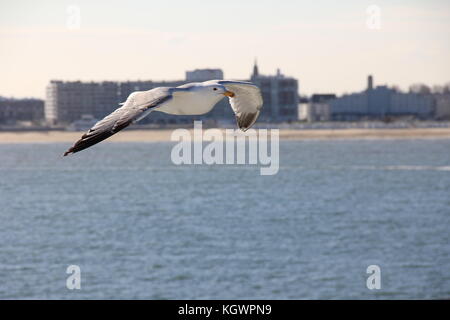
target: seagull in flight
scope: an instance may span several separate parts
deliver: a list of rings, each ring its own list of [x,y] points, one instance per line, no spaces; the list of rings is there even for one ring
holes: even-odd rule
[[[250,128],[255,122],[263,105],[263,101],[260,90],[257,86],[250,82],[227,80],[213,80],[199,83],[191,83],[176,87],[160,87],[145,91],[137,91],[130,94],[122,106],[98,122],[87,132],[70,148],[65,152],[64,156],[81,151],[106,139],[133,123],[137,122],[153,111],[176,115],[200,115],[208,112],[222,99],[226,96],[236,117],[238,127],[244,131]]]

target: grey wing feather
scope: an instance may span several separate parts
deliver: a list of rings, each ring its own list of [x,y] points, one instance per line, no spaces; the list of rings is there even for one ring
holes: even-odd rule
[[[83,150],[106,139],[147,115],[153,108],[166,101],[172,97],[169,88],[157,88],[147,91],[135,92],[130,95],[122,106],[98,122],[87,132],[70,148],[64,153],[64,156]]]
[[[262,95],[259,88],[251,82],[226,80],[219,80],[218,83],[225,86],[230,91],[234,93],[234,97],[229,98],[230,104],[235,114],[237,123],[239,128],[244,131],[248,130],[256,121],[260,113],[263,103]]]

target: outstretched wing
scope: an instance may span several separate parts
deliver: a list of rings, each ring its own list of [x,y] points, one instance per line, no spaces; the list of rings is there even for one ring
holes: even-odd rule
[[[257,86],[250,82],[223,80],[219,80],[218,83],[225,86],[226,89],[234,93],[234,97],[229,97],[230,104],[235,114],[238,126],[241,130],[245,131],[253,125],[258,117],[263,104],[263,101],[260,90]]]
[[[64,154],[64,156],[83,150],[106,139],[133,123],[145,117],[153,108],[166,101],[172,98],[169,88],[157,88],[147,91],[133,92],[122,106],[98,122],[86,133],[69,149]]]

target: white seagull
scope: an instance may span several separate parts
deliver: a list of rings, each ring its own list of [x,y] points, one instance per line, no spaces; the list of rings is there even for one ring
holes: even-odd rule
[[[250,82],[227,80],[213,80],[200,83],[191,83],[176,87],[160,87],[145,91],[137,91],[130,94],[122,106],[98,122],[69,149],[65,152],[63,156],[83,150],[108,138],[131,124],[140,120],[153,111],[158,111],[175,115],[200,115],[209,112],[223,97],[227,96],[236,117],[238,127],[244,131],[250,128],[255,122],[260,112],[263,102],[260,90],[257,86]]]

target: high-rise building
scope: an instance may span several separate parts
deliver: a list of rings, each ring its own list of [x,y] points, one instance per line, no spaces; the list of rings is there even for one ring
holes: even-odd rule
[[[186,71],[186,81],[189,82],[202,82],[210,80],[220,80],[224,78],[223,71],[220,69],[195,69],[197,70],[190,71]]]
[[[17,123],[22,121],[27,122],[41,122],[44,118],[44,101],[39,99],[13,99],[5,98],[0,100],[0,124],[8,124],[13,125]]]
[[[297,80],[291,77],[284,76],[278,68],[276,75],[263,75],[259,73],[259,69],[255,60],[255,63],[250,81],[257,85],[261,90],[264,102],[260,117],[262,121],[274,122],[287,121],[294,121],[298,120],[299,90]]]
[[[435,116],[437,120],[450,120],[450,93],[442,93],[440,94],[434,94],[435,102],[436,100],[435,112]]]
[[[404,93],[388,87],[384,85],[373,87],[373,77],[369,75],[367,89],[361,92],[343,96],[330,101],[331,115],[333,120],[349,120],[372,119],[382,119],[386,117],[412,116],[423,119],[429,118],[434,115],[434,98],[429,93],[428,95],[416,93]]]
[[[52,124],[67,124],[77,120],[81,119],[83,115],[90,115],[97,119],[101,118],[115,110],[120,102],[119,95],[119,84],[116,82],[83,82],[77,81],[73,82],[51,81],[46,89],[45,116],[47,123]]]
[[[323,121],[329,121],[331,118],[331,113],[330,108],[329,101],[336,98],[336,94],[313,94],[307,104],[304,104],[305,111],[303,109],[304,115],[304,120],[307,120],[308,122]]]

